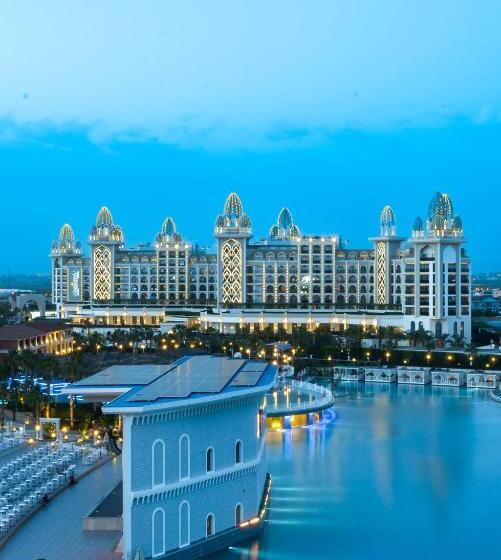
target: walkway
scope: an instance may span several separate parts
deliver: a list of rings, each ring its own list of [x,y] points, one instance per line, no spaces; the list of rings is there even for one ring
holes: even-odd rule
[[[76,485],[65,490],[50,502],[48,506],[35,514],[8,542],[0,552],[0,560],[107,560],[120,560],[120,555],[112,553],[121,537],[120,532],[83,532],[83,520],[116,485],[122,478],[120,459],[113,459],[84,478]]]

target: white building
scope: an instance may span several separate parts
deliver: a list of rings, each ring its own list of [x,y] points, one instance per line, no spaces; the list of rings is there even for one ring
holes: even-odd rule
[[[107,208],[101,209],[89,237],[90,257],[84,257],[79,243],[75,242],[72,229],[66,223],[52,247],[53,300],[61,316],[97,325],[126,326],[142,324],[159,325],[174,307],[198,309],[202,327],[213,327],[226,332],[234,332],[239,326],[260,329],[270,325],[288,330],[300,326],[312,329],[321,326],[343,331],[349,324],[367,327],[396,326],[404,330],[423,329],[436,334],[462,335],[470,340],[470,261],[465,252],[462,221],[454,212],[451,199],[447,194],[436,193],[429,206],[427,221],[416,218],[409,238],[398,237],[395,214],[390,206],[385,206],[379,218],[379,235],[370,238],[369,247],[349,250],[339,235],[306,235],[301,233],[288,209],[283,208],[266,238],[254,241],[251,222],[237,194],[233,193],[227,199],[222,214],[217,217],[214,232],[217,248],[213,254],[183,240],[171,218],[165,220],[153,243],[130,249],[125,248],[123,230],[115,224]]]
[[[125,560],[133,560],[139,548],[146,558],[195,558],[225,548],[253,535],[261,529],[270,490],[270,478],[266,470],[266,435],[265,396],[275,383],[277,368],[265,362],[205,356],[180,359],[171,365],[115,366],[79,382],[65,390],[92,399],[107,399],[120,395],[102,408],[104,413],[121,415],[123,430],[123,552]]]

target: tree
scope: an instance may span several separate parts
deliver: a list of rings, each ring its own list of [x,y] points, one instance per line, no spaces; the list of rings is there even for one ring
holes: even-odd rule
[[[82,378],[85,369],[82,360],[81,354],[72,354],[61,363],[61,372],[64,380],[72,383]],[[70,413],[70,427],[74,429],[75,413],[75,399],[74,395],[70,395],[69,401]]]
[[[470,365],[473,365],[474,360],[477,353],[477,349],[475,345],[471,343],[467,343],[469,344],[465,344],[464,349],[468,356],[469,357]]]
[[[54,375],[59,369],[59,363],[55,357],[51,355],[46,355],[42,357],[40,364],[40,368],[44,379],[46,383],[47,390],[47,394],[46,417],[49,418],[50,416],[50,402],[51,386]]]
[[[8,403],[11,408],[12,406],[12,418],[14,422],[16,420],[19,399],[18,390],[18,385],[16,380],[16,376],[20,363],[19,353],[10,350],[5,360],[5,365],[9,379],[7,380],[8,394]]]

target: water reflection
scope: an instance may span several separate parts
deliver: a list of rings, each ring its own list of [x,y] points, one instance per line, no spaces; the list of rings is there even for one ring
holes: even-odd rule
[[[329,419],[321,425],[269,434],[268,456],[273,482],[269,520],[261,538],[242,548],[240,557],[265,559],[334,558],[353,560],[435,558],[476,559],[501,557],[501,540],[496,537],[501,527],[497,510],[501,495],[498,482],[501,475],[501,463],[498,452],[501,406],[487,398],[486,392],[476,389],[387,384],[346,383],[339,386],[335,420]],[[234,549],[219,557],[236,558]]]

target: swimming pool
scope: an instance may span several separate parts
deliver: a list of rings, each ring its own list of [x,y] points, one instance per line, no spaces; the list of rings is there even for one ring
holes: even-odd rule
[[[501,559],[501,520],[499,514],[501,503],[501,454],[499,450],[501,435],[501,405],[489,399],[486,391],[442,387],[365,384],[346,382],[337,387],[341,395],[336,404],[337,419],[306,427],[269,434],[268,456],[273,482],[270,514],[264,533],[255,541],[220,555],[226,559],[256,558],[273,560],[290,559],[329,558],[353,560],[382,559]]]

